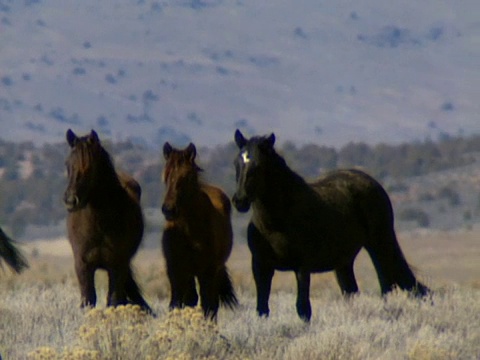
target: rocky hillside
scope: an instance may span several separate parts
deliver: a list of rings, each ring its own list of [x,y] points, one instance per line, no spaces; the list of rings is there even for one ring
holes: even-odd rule
[[[447,138],[437,142],[428,141],[396,145],[383,145],[372,146],[362,143],[351,143],[339,149],[311,144],[297,146],[291,141],[278,148],[292,168],[308,179],[313,179],[320,174],[331,169],[349,167],[359,167],[373,175],[383,183],[392,198],[396,213],[398,229],[409,229],[418,227],[441,229],[468,228],[480,222],[480,136]],[[0,141],[0,225],[10,229],[15,236],[31,238],[47,236],[45,232],[56,235],[65,233],[63,223],[66,213],[61,199],[66,185],[65,158],[69,149],[65,143],[37,145],[30,142],[20,143]],[[148,221],[148,231],[159,231],[164,217],[158,211],[165,188],[160,180],[164,161],[160,153],[149,148],[128,142],[113,143],[105,139],[104,144],[115,160],[116,166],[133,174],[143,187],[142,202]],[[199,164],[205,169],[204,175],[207,180],[222,186],[229,195],[233,194],[235,186],[233,160],[236,154],[236,146],[232,142],[214,147],[198,147]]]

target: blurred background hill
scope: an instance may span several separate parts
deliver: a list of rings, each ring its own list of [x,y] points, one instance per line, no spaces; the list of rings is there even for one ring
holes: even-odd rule
[[[375,0],[350,1],[284,0],[269,2],[233,0],[133,0],[128,1],[2,0],[0,4],[0,136],[11,141],[60,142],[67,127],[88,131],[91,127],[116,141],[129,140],[156,148],[166,140],[183,144],[189,141],[212,146],[228,142],[237,126],[253,134],[275,130],[282,141],[340,146],[350,141],[400,143],[413,140],[436,139],[444,134],[460,135],[480,132],[478,91],[480,47],[480,3],[476,1],[437,0],[390,2]]]
[[[199,147],[200,161],[206,170],[206,178],[223,186],[231,196],[234,184],[232,160],[236,150],[231,140],[236,127],[250,135],[276,132],[279,149],[293,168],[309,179],[336,167],[360,167],[380,179],[393,198],[399,229],[423,228],[442,229],[470,228],[480,221],[480,129],[478,89],[480,82],[480,3],[475,1],[430,0],[390,3],[374,0],[325,2],[312,0],[263,2],[236,0],[138,0],[126,1],[0,0],[0,221],[15,237],[27,239],[64,235],[65,210],[60,200],[65,186],[64,160],[68,151],[63,137],[68,127],[81,134],[95,128],[120,167],[135,174],[144,189],[143,203],[151,234],[160,230],[162,218],[158,211],[163,189],[160,179],[163,162],[159,152],[165,140],[182,147],[192,141]],[[242,225],[246,219],[236,214]]]

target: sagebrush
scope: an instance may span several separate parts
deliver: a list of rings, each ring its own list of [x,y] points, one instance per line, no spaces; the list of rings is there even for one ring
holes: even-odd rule
[[[235,247],[229,266],[240,304],[236,311],[220,308],[217,322],[206,321],[198,308],[168,312],[169,289],[160,253],[151,250],[139,254],[140,260],[136,262],[137,276],[147,298],[157,316],[152,318],[131,305],[107,309],[104,302],[90,310],[80,310],[80,297],[70,256],[49,256],[41,254],[31,261],[31,269],[19,276],[4,271],[0,280],[0,353],[3,359],[249,359],[423,359],[480,359],[480,292],[479,269],[480,247],[477,233],[462,233],[458,235],[416,236],[404,243],[409,256],[420,268],[422,277],[435,292],[430,299],[418,300],[401,291],[396,291],[382,298],[369,258],[359,257],[357,266],[359,283],[362,293],[348,300],[343,299],[332,274],[316,275],[312,280],[311,300],[313,312],[310,324],[306,324],[297,317],[295,310],[295,282],[292,273],[277,273],[274,278],[270,304],[272,311],[270,318],[258,318],[255,309],[255,292],[250,269],[250,258],[245,246]],[[104,298],[107,278],[100,273],[98,279],[100,298]]]

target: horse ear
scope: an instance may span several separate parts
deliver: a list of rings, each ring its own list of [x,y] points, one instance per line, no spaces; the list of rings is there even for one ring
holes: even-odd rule
[[[237,145],[240,149],[244,147],[246,145],[247,141],[247,140],[240,131],[238,128],[235,132],[234,138]]]
[[[168,159],[173,150],[172,146],[167,142],[166,141],[163,147],[163,153],[165,160],[169,160]]]
[[[274,133],[271,133],[269,137],[268,136],[267,141],[271,148],[272,146],[273,148],[276,138]]]
[[[89,140],[93,142],[94,143],[99,143],[100,141],[98,135],[96,131],[92,129],[90,134],[89,136]]]
[[[70,129],[68,129],[66,133],[66,139],[69,146],[73,148],[75,146],[78,139],[78,138],[74,132]]]
[[[187,158],[192,162],[194,161],[197,153],[195,145],[192,143],[190,143],[187,148],[186,150]]]

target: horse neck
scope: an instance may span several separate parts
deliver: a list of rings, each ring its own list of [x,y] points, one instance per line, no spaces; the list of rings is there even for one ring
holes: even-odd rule
[[[290,168],[286,163],[284,159],[277,154],[278,158],[271,162],[266,172],[265,187],[264,191],[259,195],[258,200],[254,202],[254,209],[256,208],[258,212],[263,211],[270,213],[275,213],[283,210],[287,204],[293,192],[304,187],[308,187],[304,179]]]
[[[205,202],[207,197],[203,189],[203,183],[199,182],[189,190],[189,195],[187,201],[182,203],[179,210],[180,214],[179,218],[176,220],[178,225],[184,227],[186,233],[192,235],[196,232],[208,226],[209,218],[211,214],[208,207]]]
[[[189,213],[197,213],[198,211],[202,211],[201,209],[203,197],[202,184],[197,173],[197,177],[195,183],[194,183],[189,191],[190,196],[189,197],[189,203],[186,207],[186,211]]]
[[[121,183],[119,178],[112,164],[111,163],[102,164],[102,169],[98,171],[97,179],[95,181],[95,185],[91,193],[93,203],[94,202],[106,202],[114,204],[122,197],[118,195],[125,192],[125,190]]]

